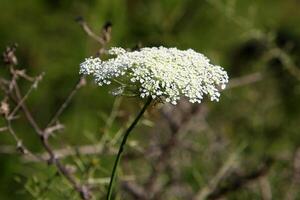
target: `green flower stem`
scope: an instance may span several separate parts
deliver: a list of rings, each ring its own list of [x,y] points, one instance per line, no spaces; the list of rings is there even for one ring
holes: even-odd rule
[[[112,192],[117,169],[118,165],[126,143],[127,139],[129,135],[140,119],[150,104],[152,100],[152,98],[148,98],[146,102],[141,110],[138,114],[134,121],[131,124],[125,132],[116,158],[114,164],[111,176],[106,199],[109,200],[111,199]]]

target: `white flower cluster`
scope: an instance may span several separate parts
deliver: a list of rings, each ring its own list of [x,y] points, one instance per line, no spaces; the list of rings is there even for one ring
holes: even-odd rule
[[[120,48],[112,48],[108,51],[110,55],[114,55],[116,57],[103,61],[98,58],[87,58],[80,66],[80,74],[93,74],[98,85],[109,84],[113,81],[118,81],[118,78],[126,77],[131,83],[137,85],[139,89],[139,95],[143,98],[150,96],[154,99],[161,97],[167,101],[175,105],[182,95],[186,97],[193,103],[202,101],[204,95],[208,95],[212,101],[214,100],[218,101],[220,96],[219,89],[224,89],[228,80],[228,76],[222,67],[210,64],[210,60],[202,54],[198,53],[191,49],[185,50],[179,50],[176,48],[155,47],[151,48],[143,48],[137,51],[130,52]]]

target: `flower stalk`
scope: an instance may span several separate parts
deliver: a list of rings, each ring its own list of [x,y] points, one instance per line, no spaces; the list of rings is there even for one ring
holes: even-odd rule
[[[116,173],[121,157],[125,146],[129,135],[143,115],[147,108],[150,104],[152,100],[152,98],[148,98],[143,107],[134,120],[125,132],[121,143],[119,148],[117,156],[115,160],[113,168],[107,193],[107,198],[105,199],[110,200],[111,198],[111,197],[113,190],[114,183],[116,175]]]

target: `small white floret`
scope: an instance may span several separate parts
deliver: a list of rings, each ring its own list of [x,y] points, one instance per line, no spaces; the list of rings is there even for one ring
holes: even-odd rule
[[[204,97],[203,95],[208,95],[212,101],[218,101],[220,96],[219,88],[225,89],[228,80],[228,76],[226,72],[222,67],[211,64],[209,59],[202,54],[198,53],[191,49],[185,50],[179,50],[175,48],[156,47],[150,48],[146,47],[136,51],[129,52],[122,48],[113,47],[109,50],[108,53],[115,56],[113,58],[103,61],[98,58],[87,58],[80,66],[80,73],[88,75],[93,74],[98,85],[109,84],[119,78],[125,77],[132,82],[128,84],[138,86],[139,97],[144,98],[150,96],[153,98],[159,98],[176,105],[181,96],[185,96],[193,103],[200,103]]]

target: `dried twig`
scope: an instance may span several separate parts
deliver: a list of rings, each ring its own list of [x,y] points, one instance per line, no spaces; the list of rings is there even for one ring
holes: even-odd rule
[[[284,199],[289,200],[294,200],[297,198],[297,194],[299,194],[300,176],[300,148],[297,148],[294,154],[294,158],[292,159],[293,167],[293,173],[291,178],[291,182],[289,186],[288,190]]]
[[[90,27],[84,19],[84,18],[80,16],[76,18],[76,20],[80,25],[84,31],[89,37],[93,39],[101,45],[101,47],[98,52],[99,55],[103,54],[105,52],[105,48],[107,44],[111,39],[112,24],[110,22],[106,22],[102,28],[101,34],[96,34]]]
[[[17,62],[13,61],[16,59],[15,53],[15,48],[6,48],[12,51],[6,51],[3,57],[7,59],[6,64],[8,62],[11,75],[11,80],[9,84],[9,88],[6,92],[9,96],[17,105],[12,114],[14,115],[20,107],[23,112],[30,125],[31,125],[39,137],[43,146],[48,153],[50,158],[48,161],[49,164],[54,164],[58,170],[80,194],[83,199],[88,200],[91,196],[89,190],[85,185],[81,185],[76,179],[60,161],[61,160],[57,159],[54,151],[49,143],[49,132],[44,131],[49,129],[42,130],[37,123],[32,115],[30,111],[27,107],[24,101],[28,95],[25,95],[23,98],[19,88],[17,80],[18,76],[17,70],[15,70],[15,65],[16,67]],[[21,149],[25,153],[30,152],[22,143],[22,141],[18,138],[16,134],[13,130],[10,123],[11,119],[9,118],[7,113],[6,116],[8,129],[11,134],[15,139],[17,143],[17,148]],[[34,82],[32,88],[36,87],[36,82]],[[31,89],[26,93],[29,94]],[[11,61],[12,60],[8,58],[15,58]],[[36,79],[39,80],[41,79]]]
[[[37,88],[38,83],[42,80],[44,73],[42,73],[42,74],[35,78],[35,79],[33,83],[24,96],[23,96],[14,109],[9,115],[8,118],[9,120],[13,119],[16,113],[19,109],[21,106],[29,96],[33,89]],[[18,72],[16,71],[14,72],[12,73],[14,73]]]
[[[63,112],[69,104],[74,96],[78,91],[81,87],[83,87],[86,83],[85,77],[81,77],[77,82],[67,97],[56,112],[55,113],[46,127],[47,128],[48,128],[54,124],[58,119],[59,117]]]
[[[272,195],[271,186],[269,181],[267,175],[260,177],[259,180],[259,185],[261,193],[262,200],[272,200]]]
[[[3,60],[9,67],[12,79],[8,80],[1,78],[0,82],[1,84],[1,88],[7,96],[1,103],[1,112],[7,120],[7,127],[1,128],[1,131],[8,130],[15,140],[17,144],[17,149],[26,154],[30,153],[31,156],[27,156],[27,158],[39,161],[45,161],[56,166],[61,175],[66,178],[76,191],[80,193],[82,199],[91,199],[91,194],[88,187],[79,183],[74,175],[61,162],[58,155],[59,152],[53,149],[49,142],[49,138],[54,132],[62,129],[63,125],[57,123],[59,117],[63,112],[79,89],[85,85],[85,78],[81,77],[79,81],[75,85],[69,94],[50,120],[46,127],[44,129],[39,126],[31,112],[26,105],[25,101],[33,89],[36,88],[37,84],[41,79],[42,75],[34,79],[26,74],[25,70],[19,70],[15,69],[18,63],[15,53],[17,45],[9,47],[8,46],[3,54]],[[23,144],[21,140],[14,131],[11,125],[11,120],[15,119],[15,116],[19,109],[21,109],[27,120],[39,137],[43,146],[47,153],[37,156],[30,152]],[[79,18],[78,21],[86,33],[101,44],[101,48],[99,51],[99,55],[105,51],[105,45],[110,41],[111,35],[111,23],[106,23],[102,30],[101,34],[99,36],[93,32],[82,18]],[[21,77],[33,83],[30,88],[24,96],[22,96],[21,91],[18,85],[18,77]],[[5,102],[9,99],[16,104],[12,112],[9,112],[9,104]],[[81,148],[82,153],[90,153],[92,152],[90,148]],[[74,153],[75,152],[68,150],[70,151],[63,151],[64,157]],[[4,148],[5,152],[10,149]]]
[[[154,163],[153,169],[145,184],[145,190],[148,194],[146,199],[150,199],[155,196],[156,192],[160,191],[156,187],[158,178],[161,173],[165,168],[167,165],[171,153],[176,147],[178,143],[178,135],[180,132],[181,128],[191,120],[193,116],[199,112],[201,112],[201,106],[194,106],[191,111],[190,114],[184,115],[184,116],[179,124],[173,120],[172,116],[171,118],[171,113],[169,113],[162,111],[162,115],[166,120],[168,124],[171,131],[171,135],[169,139],[166,144],[162,145],[161,148],[160,153]]]
[[[217,199],[224,196],[230,192],[232,192],[236,191],[245,186],[251,182],[258,180],[263,176],[267,174],[269,170],[273,163],[273,161],[271,160],[266,160],[262,165],[255,170],[252,171],[248,173],[242,174],[236,176],[231,178],[226,185],[220,186],[215,188],[215,190],[211,191],[209,195],[207,195],[207,199]]]
[[[217,173],[210,181],[207,186],[203,188],[198,192],[197,193],[193,199],[194,200],[202,200],[207,199],[208,196],[219,187],[220,182],[228,175],[228,170],[229,172],[232,168],[237,158],[237,154],[235,152],[233,155],[232,154],[220,169]]]
[[[230,79],[227,89],[230,89],[247,85],[261,81],[263,78],[262,74],[258,72],[256,73],[255,73],[243,76],[236,78]]]

